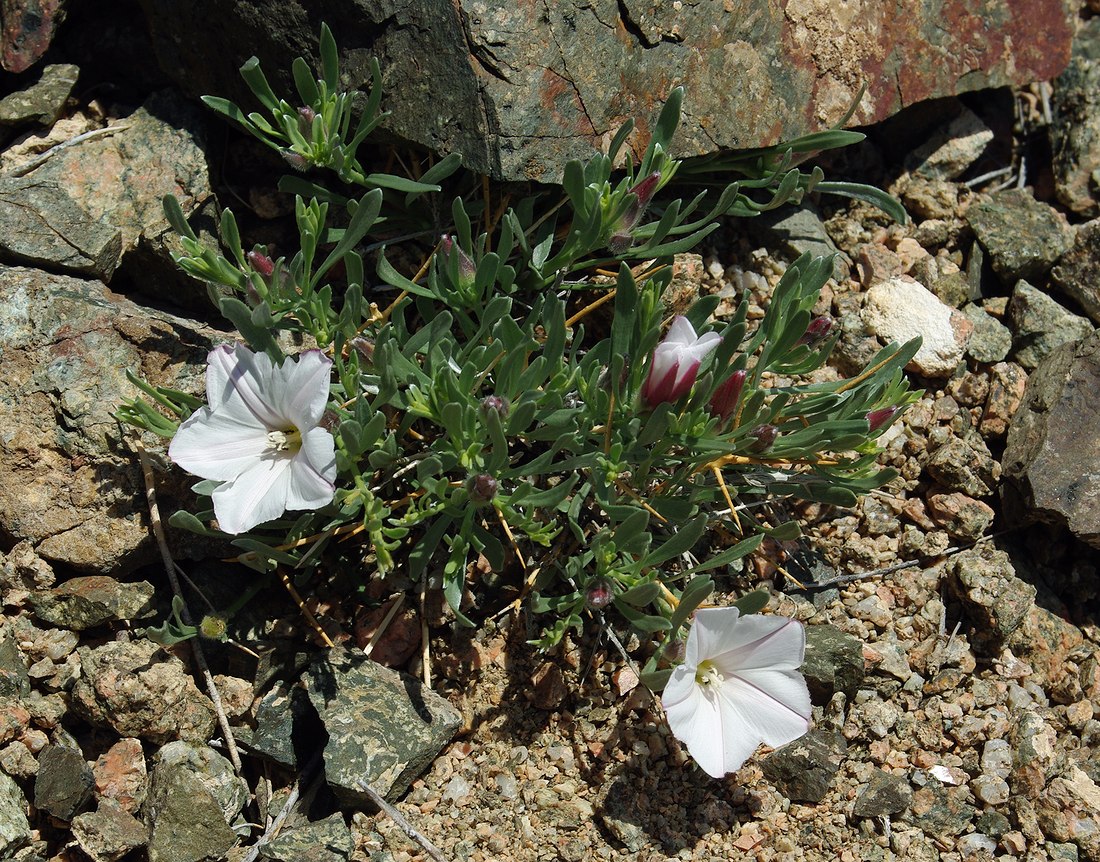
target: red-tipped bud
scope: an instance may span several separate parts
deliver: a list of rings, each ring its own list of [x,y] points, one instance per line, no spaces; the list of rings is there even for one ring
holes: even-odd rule
[[[503,420],[507,417],[510,411],[510,403],[508,399],[495,395],[489,395],[482,398],[479,405],[483,415],[496,414]]]
[[[695,382],[702,360],[717,348],[722,338],[716,333],[707,333],[698,337],[690,322],[684,316],[676,316],[665,338],[657,347],[651,359],[649,371],[642,389],[642,398],[647,407],[653,408],[664,402],[674,403],[687,394]]]
[[[755,442],[750,446],[750,451],[757,452],[763,452],[770,448],[774,443],[778,435],[778,430],[776,426],[769,424],[761,424],[755,428],[750,432],[750,436],[755,438]]]
[[[443,252],[448,258],[452,255],[457,255],[458,273],[461,288],[466,288],[472,286],[476,277],[476,266],[472,260],[450,235],[443,234],[440,243]]]
[[[299,132],[308,139],[312,136],[312,127],[316,114],[313,108],[307,106],[303,106],[298,109],[299,118],[298,123]]]
[[[267,255],[255,250],[247,253],[247,260],[255,271],[261,276],[266,279],[271,277],[275,270],[275,265],[273,260]]]
[[[369,366],[373,365],[375,350],[375,341],[361,336],[356,336],[349,341],[350,345],[360,356],[363,362]]]
[[[747,371],[742,369],[735,372],[715,390],[710,402],[710,411],[712,415],[718,417],[724,424],[735,413],[747,375]]]
[[[633,241],[632,231],[639,224],[659,185],[661,178],[660,172],[653,172],[630,188],[627,193],[635,196],[619,219],[612,236],[608,242],[608,250],[617,255],[625,253],[630,247]]]
[[[808,345],[812,348],[817,346],[827,338],[833,327],[834,321],[829,315],[823,315],[815,318],[810,322],[805,332],[798,341],[798,344]]]
[[[289,166],[298,171],[304,171],[308,168],[309,163],[305,157],[298,153],[290,149],[284,149],[279,151]]]
[[[466,487],[471,503],[478,508],[489,505],[499,489],[499,483],[495,478],[487,474],[477,474],[469,478]]]
[[[607,607],[613,601],[613,593],[610,585],[605,579],[600,579],[595,582],[588,588],[585,599],[587,605],[590,609],[597,610],[601,610]]]
[[[888,424],[898,412],[899,408],[895,406],[867,412],[866,417],[869,424],[869,430],[873,433],[878,431]]]

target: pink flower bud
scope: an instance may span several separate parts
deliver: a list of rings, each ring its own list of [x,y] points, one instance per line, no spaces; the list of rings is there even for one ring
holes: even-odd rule
[[[300,133],[305,137],[309,138],[312,134],[312,126],[317,113],[310,106],[303,106],[298,109],[299,120],[298,123]]]
[[[505,419],[508,415],[510,411],[510,403],[507,399],[500,396],[492,395],[488,395],[481,399],[479,407],[483,414],[487,416],[491,413],[497,414],[501,419]]]
[[[606,580],[600,579],[595,582],[588,588],[585,599],[587,605],[590,609],[597,610],[601,610],[610,605],[613,599],[613,593],[609,584]]]
[[[499,490],[499,483],[495,478],[487,474],[478,474],[470,477],[466,484],[467,491],[471,502],[477,508],[488,506]]]
[[[869,424],[869,430],[873,433],[881,429],[891,421],[897,413],[899,408],[895,406],[872,411],[866,413],[866,418]]]
[[[472,286],[476,277],[476,266],[472,260],[450,235],[443,234],[440,243],[443,252],[448,258],[453,254],[457,254],[458,270],[460,287],[467,289]]]
[[[653,353],[648,374],[641,391],[644,404],[651,408],[665,402],[675,403],[688,393],[695,381],[702,361],[713,352],[721,341],[721,336],[712,332],[698,337],[689,321],[684,316],[676,316],[666,336]]]
[[[755,438],[755,442],[751,445],[750,450],[757,453],[766,451],[773,445],[778,435],[778,430],[776,426],[769,424],[761,424],[755,428],[750,432],[750,436]]]
[[[288,165],[294,169],[300,171],[304,171],[308,168],[309,163],[305,157],[298,153],[290,149],[282,149],[280,153]]]
[[[715,390],[710,402],[710,412],[724,423],[735,413],[747,374],[747,370],[737,370]]]
[[[653,172],[630,188],[627,194],[635,196],[619,219],[612,235],[608,242],[608,249],[615,255],[623,254],[629,249],[633,241],[632,231],[640,222],[657,189],[661,179],[661,172]]]
[[[823,315],[813,319],[808,326],[805,332],[796,343],[810,346],[812,348],[817,346],[827,338],[833,327],[834,320],[829,315]]]
[[[275,269],[275,265],[272,259],[267,255],[255,250],[247,253],[247,259],[254,270],[260,275],[266,279],[271,277]]]

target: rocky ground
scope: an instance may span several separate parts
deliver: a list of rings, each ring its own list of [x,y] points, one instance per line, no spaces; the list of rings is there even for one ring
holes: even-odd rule
[[[315,625],[275,579],[229,621],[230,644],[207,641],[204,670],[188,643],[161,649],[142,629],[168,619],[171,591],[142,511],[143,478],[109,413],[131,391],[124,369],[195,391],[208,345],[223,337],[199,287],[172,273],[159,197],[171,191],[200,223],[215,200],[248,211],[251,239],[278,242],[287,206],[270,188],[279,166],[166,91],[131,113],[92,92],[70,97],[75,71],[55,64],[37,92],[0,101],[8,138],[0,157],[0,357],[0,550],[0,859],[190,862],[204,858],[399,862],[430,857],[367,799],[364,778],[449,860],[965,860],[1100,860],[1100,632],[1097,625],[1100,334],[1100,211],[1093,196],[1095,57],[1089,24],[1069,70],[1059,80],[1020,91],[987,91],[913,110],[873,130],[867,142],[832,158],[828,174],[889,187],[913,217],[899,226],[868,206],[835,200],[725,226],[698,255],[681,257],[674,297],[719,292],[721,313],[749,295],[757,319],[786,261],[807,249],[842,253],[819,305],[844,331],[826,374],[854,374],[884,339],[925,338],[911,373],[925,395],[884,438],[884,460],[902,475],[852,509],[778,505],[772,515],[799,519],[805,538],[765,550],[718,584],[730,596],[762,584],[774,591],[769,610],[804,620],[815,729],[718,782],[694,767],[624,659],[640,646],[609,616],[547,656],[527,645],[539,622],[507,611],[516,579],[477,570],[477,630],[452,627],[436,596],[395,575],[357,592],[353,574],[326,571],[294,585]],[[191,608],[226,608],[257,580],[250,570],[215,561],[224,550],[172,532]],[[163,512],[184,505],[186,480],[151,452]],[[105,166],[126,166],[123,192],[104,188]],[[211,676],[235,742],[220,727],[205,676]],[[425,687],[376,662],[431,680]],[[51,145],[92,134],[44,158]]]

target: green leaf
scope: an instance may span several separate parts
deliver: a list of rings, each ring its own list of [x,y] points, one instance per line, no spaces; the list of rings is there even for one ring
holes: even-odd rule
[[[260,67],[259,59],[253,55],[240,68],[240,75],[259,101],[270,111],[274,112],[278,106],[279,102]]]
[[[667,151],[673,136],[680,122],[684,92],[684,87],[676,87],[670,93],[662,109],[652,135],[652,141],[658,143]]]
[[[339,60],[337,46],[330,29],[326,23],[322,22],[320,31],[319,48],[322,72],[322,77],[331,94],[339,89]]]
[[[758,533],[743,540],[730,548],[723,551],[706,561],[685,571],[684,574],[694,574],[728,565],[742,558],[756,549],[764,539],[763,533]]]
[[[614,607],[633,626],[640,631],[653,633],[670,630],[671,625],[666,618],[643,614],[628,604],[616,602]]]
[[[661,594],[660,584],[655,581],[649,581],[637,585],[627,590],[616,597],[616,601],[624,602],[638,608],[643,607],[649,604]]]
[[[302,57],[297,57],[292,64],[292,73],[299,96],[304,106],[312,106],[318,103],[320,94],[311,69]]]
[[[689,581],[682,591],[679,603],[670,616],[670,623],[673,631],[678,630],[692,613],[711,595],[714,589],[714,584],[709,576],[704,575],[696,577]]]
[[[737,607],[742,615],[754,614],[766,607],[770,599],[770,594],[765,590],[755,590],[741,597],[733,603],[733,607]]]
[[[379,258],[377,268],[377,274],[382,281],[392,286],[409,293],[433,299],[437,298],[434,292],[427,288],[413,282],[398,272],[386,259],[383,248],[379,253]]]
[[[661,692],[666,685],[674,669],[675,668],[665,668],[659,670],[649,671],[641,673],[639,677],[640,682],[653,692],[657,693]]]
[[[704,533],[706,525],[706,516],[700,515],[684,524],[666,541],[648,555],[641,563],[642,567],[647,568],[656,567],[669,560],[678,557],[693,547]]]
[[[834,194],[868,202],[877,207],[902,225],[908,223],[908,216],[902,204],[896,199],[885,192],[866,184],[831,181],[824,181],[817,184],[816,190],[821,193]]]

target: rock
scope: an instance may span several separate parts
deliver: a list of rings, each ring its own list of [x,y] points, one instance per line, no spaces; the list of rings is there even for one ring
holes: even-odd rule
[[[1081,22],[1074,40],[1070,63],[1057,79],[1053,88],[1051,138],[1056,195],[1059,201],[1075,213],[1089,217],[1097,215],[1099,210],[1096,196],[1098,171],[1100,167],[1100,20],[1091,18]]]
[[[907,809],[912,801],[913,792],[907,780],[902,776],[884,772],[876,768],[865,787],[856,798],[853,808],[853,814],[858,817],[870,817],[897,814]]]
[[[1034,803],[1040,825],[1047,837],[1058,842],[1075,844],[1088,860],[1100,859],[1100,788],[1080,768],[1070,767],[1066,772],[1050,781],[1044,792]]]
[[[1036,520],[1066,525],[1075,536],[1095,547],[1100,547],[1100,508],[1095,503],[1100,493],[1100,419],[1095,393],[1100,390],[1100,334],[1094,333],[1080,342],[1060,346],[1050,354],[1028,379],[1023,404],[1011,422],[1003,462],[1006,481],[1002,491],[1006,514],[1017,523]]]
[[[110,280],[120,260],[122,248],[122,236],[120,230],[95,218],[73,201],[66,191],[55,184],[35,177],[2,177],[0,184],[0,258],[9,263],[26,264],[76,275],[87,275],[106,281]]]
[[[153,585],[148,582],[123,583],[106,576],[87,576],[70,579],[55,589],[32,594],[30,602],[36,616],[45,623],[77,631],[92,628],[109,622],[128,621],[146,618],[155,614]]]
[[[282,831],[276,838],[264,846],[261,852],[262,857],[277,862],[340,862],[350,857],[355,845],[352,835],[341,814],[336,813],[324,819]]]
[[[31,67],[48,50],[56,28],[63,21],[65,0],[4,0],[0,5],[0,17],[3,21],[3,27],[0,31],[0,64],[7,72],[20,73]]]
[[[48,745],[38,756],[39,768],[34,783],[34,804],[36,808],[45,810],[58,819],[69,821],[80,811],[91,798],[94,781],[92,771],[79,751],[64,746]]]
[[[939,780],[933,779],[914,793],[910,809],[913,822],[927,834],[939,836],[949,835],[954,836],[963,833],[974,817],[976,812],[974,807],[965,801],[970,794],[966,787],[945,787]]]
[[[531,676],[528,695],[532,705],[539,709],[548,710],[558,709],[563,701],[570,693],[562,675],[560,668],[556,662],[548,660],[541,663]]]
[[[129,737],[120,740],[98,758],[93,767],[96,794],[102,810],[104,802],[116,803],[129,813],[137,813],[146,797],[147,770],[142,745],[138,739]]]
[[[1044,276],[1058,259],[1073,244],[1073,231],[1064,216],[1048,205],[1037,200],[1026,189],[1010,189],[993,193],[969,207],[966,214],[967,220],[987,254],[994,271],[1007,286],[1023,279],[1036,280]]]
[[[999,362],[990,369],[990,386],[979,428],[981,434],[988,439],[1003,437],[1007,432],[1012,419],[1023,400],[1028,376],[1021,366],[1012,362]]]
[[[1093,326],[1087,319],[1073,314],[1047,295],[1033,287],[1025,281],[1019,281],[1014,291],[1008,309],[1008,313],[1015,333],[1014,346],[1014,357],[1019,364],[1030,371],[1038,366],[1042,360],[1060,345],[1086,337],[1093,331]]]
[[[912,172],[926,178],[944,180],[954,180],[964,173],[982,154],[986,147],[994,139],[994,133],[976,114],[963,106],[960,113],[909,155],[907,166]]]
[[[221,858],[236,842],[237,836],[226,820],[224,806],[211,791],[207,777],[202,771],[201,764],[211,762],[209,756],[195,755],[201,765],[196,769],[189,754],[174,750],[164,762],[158,761],[153,770],[148,798],[145,805],[145,819],[150,825],[148,862],[200,862],[209,858]]]
[[[174,739],[205,741],[212,734],[216,720],[212,704],[198,689],[178,658],[160,650],[159,646],[145,639],[129,642],[109,642],[97,648],[82,647],[78,649],[84,673],[72,690],[73,708],[94,725],[112,727],[118,734],[164,743]]]
[[[38,762],[28,748],[23,742],[16,741],[11,743],[0,750],[0,770],[19,780],[26,780],[33,779],[39,768]]]
[[[0,532],[16,541],[30,541],[41,558],[89,573],[120,575],[157,557],[145,516],[145,489],[139,465],[120,438],[120,427],[112,415],[122,401],[138,393],[124,375],[128,368],[153,383],[191,392],[202,392],[205,357],[218,333],[198,324],[138,306],[107,290],[102,284],[30,269],[0,267],[0,347],[5,371],[0,378],[0,403],[4,404],[4,434],[0,436],[0,506]],[[159,503],[164,513],[187,507],[189,479],[175,472],[167,481],[158,481]],[[186,550],[195,540],[173,531],[177,557],[194,555]]]
[[[10,702],[26,696],[30,691],[30,681],[27,670],[27,666],[15,638],[9,635],[6,628],[0,628],[0,699]]]
[[[976,539],[984,534],[993,521],[995,512],[990,505],[957,492],[949,494],[931,494],[927,500],[927,510],[933,519],[955,537],[967,540]]]
[[[954,308],[961,308],[974,298],[969,278],[966,273],[959,271],[944,275],[936,279],[931,285],[931,291],[945,304]]]
[[[462,152],[468,168],[497,178],[557,181],[567,159],[590,157],[628,117],[639,121],[634,148],[643,142],[661,100],[675,82],[687,85],[686,114],[673,151],[686,155],[766,145],[830,126],[842,116],[864,83],[869,89],[851,122],[862,126],[887,117],[906,105],[968,90],[1050,79],[1065,67],[1074,30],[1075,11],[1058,0],[991,1],[983,5],[912,6],[901,16],[822,3],[748,3],[726,13],[705,4],[617,3],[613,0],[533,6],[492,0],[410,4],[259,2],[234,7],[206,0],[183,7],[164,0],[141,0],[161,67],[191,95],[217,94],[253,110],[254,98],[239,80],[238,69],[251,53],[258,55],[279,96],[292,100],[291,60],[304,53],[315,69],[317,20],[327,21],[344,52],[342,72],[353,86],[368,80],[369,59],[377,56],[385,73],[389,133],[440,152]]]
[[[192,218],[213,196],[205,151],[205,115],[169,90],[152,95],[143,105],[119,123],[119,131],[60,151],[24,178],[59,189],[96,222],[116,228],[121,238],[122,269],[143,292],[182,307],[209,309],[206,286],[183,274],[172,261],[169,253],[183,251],[164,214],[162,200],[169,193],[176,197],[186,218]]]
[[[6,854],[11,854],[29,842],[32,836],[29,822],[26,813],[27,804],[19,787],[14,780],[4,773],[0,771],[0,854]]]
[[[1083,637],[1079,628],[1060,615],[1035,604],[1029,610],[1022,623],[1006,641],[1006,645],[1015,653],[1029,662],[1041,679],[1051,686],[1058,686],[1067,676],[1066,664],[1072,653],[1082,645]],[[1043,600],[1058,603],[1055,597],[1048,595]],[[1061,614],[1068,614],[1064,606],[1060,608]]]
[[[828,624],[806,626],[806,640],[805,657],[800,670],[806,680],[813,702],[820,704],[828,703],[835,692],[840,691],[850,696],[860,687],[865,675],[862,641]]]
[[[7,555],[0,551],[0,603],[13,606],[21,605],[31,591],[49,588],[55,581],[55,576],[51,567],[35,553],[32,544],[26,541],[21,541],[16,544]]]
[[[42,68],[39,79],[26,88],[10,94],[0,100],[0,126],[20,126],[34,123],[50,127],[60,116],[79,75],[79,67],[69,64],[50,64]]]
[[[814,208],[806,203],[796,208],[784,207],[762,213],[757,217],[747,220],[747,228],[751,236],[770,249],[777,249],[792,260],[796,259],[806,252],[819,256],[838,255],[834,258],[833,277],[840,281],[847,278],[850,268],[829,235],[819,215]]]
[[[1033,801],[1045,794],[1048,781],[1054,773],[1058,760],[1056,732],[1032,707],[1017,713],[1011,729],[1012,758],[1013,768],[1009,778],[1013,791]]]
[[[71,826],[73,835],[79,847],[94,862],[115,862],[132,850],[144,846],[148,837],[145,825],[115,801],[101,800],[97,811],[79,815],[73,819]]]
[[[898,277],[872,285],[867,292],[862,314],[867,329],[887,341],[906,342],[915,337],[922,337],[922,344],[908,367],[928,377],[945,377],[951,375],[962,359],[972,326],[961,314],[943,303],[921,284],[906,277]]]
[[[995,363],[1005,359],[1012,347],[1013,341],[1011,331],[989,314],[979,305],[972,303],[963,308],[963,313],[973,325],[974,329],[967,347],[967,353],[978,362],[987,363]]]
[[[1100,323],[1100,218],[1082,225],[1078,228],[1074,244],[1059,260],[1051,274],[1053,283],[1064,293],[1077,302],[1094,323]]]
[[[1036,592],[1035,587],[1018,579],[1007,553],[986,546],[965,550],[952,557],[948,565],[948,588],[959,598],[972,622],[972,642],[996,649],[1022,624],[1033,605]]]
[[[792,802],[816,803],[821,801],[829,790],[837,772],[846,755],[847,744],[839,733],[818,729],[813,729],[801,738],[777,749],[764,760],[762,767],[765,777],[776,785],[777,789]]]
[[[359,786],[360,779],[369,783],[376,792],[392,800],[400,796],[453,736],[461,722],[461,716],[448,702],[412,678],[378,665],[362,655],[335,650],[317,658],[302,678],[305,688],[329,735],[324,754],[327,783],[344,804],[359,804],[369,799]]]
[[[926,463],[926,472],[937,482],[949,491],[958,491],[975,498],[991,495],[997,487],[1001,474],[1001,467],[993,457],[981,436],[972,430],[963,437],[953,437],[934,451]]]
[[[238,740],[248,744],[252,750],[286,766],[295,767],[297,763],[292,736],[296,727],[312,712],[307,695],[299,686],[289,688],[279,683],[260,699],[255,708],[255,728],[240,728]]]
[[[187,772],[196,778],[203,788],[218,804],[226,821],[232,823],[250,798],[249,788],[245,780],[236,774],[230,761],[208,746],[203,744],[178,740],[162,747],[157,753],[154,760],[154,784],[177,771]]]
[[[970,787],[978,801],[986,805],[995,806],[1004,804],[1009,800],[1011,792],[1009,785],[1002,777],[982,774],[970,782]]]

